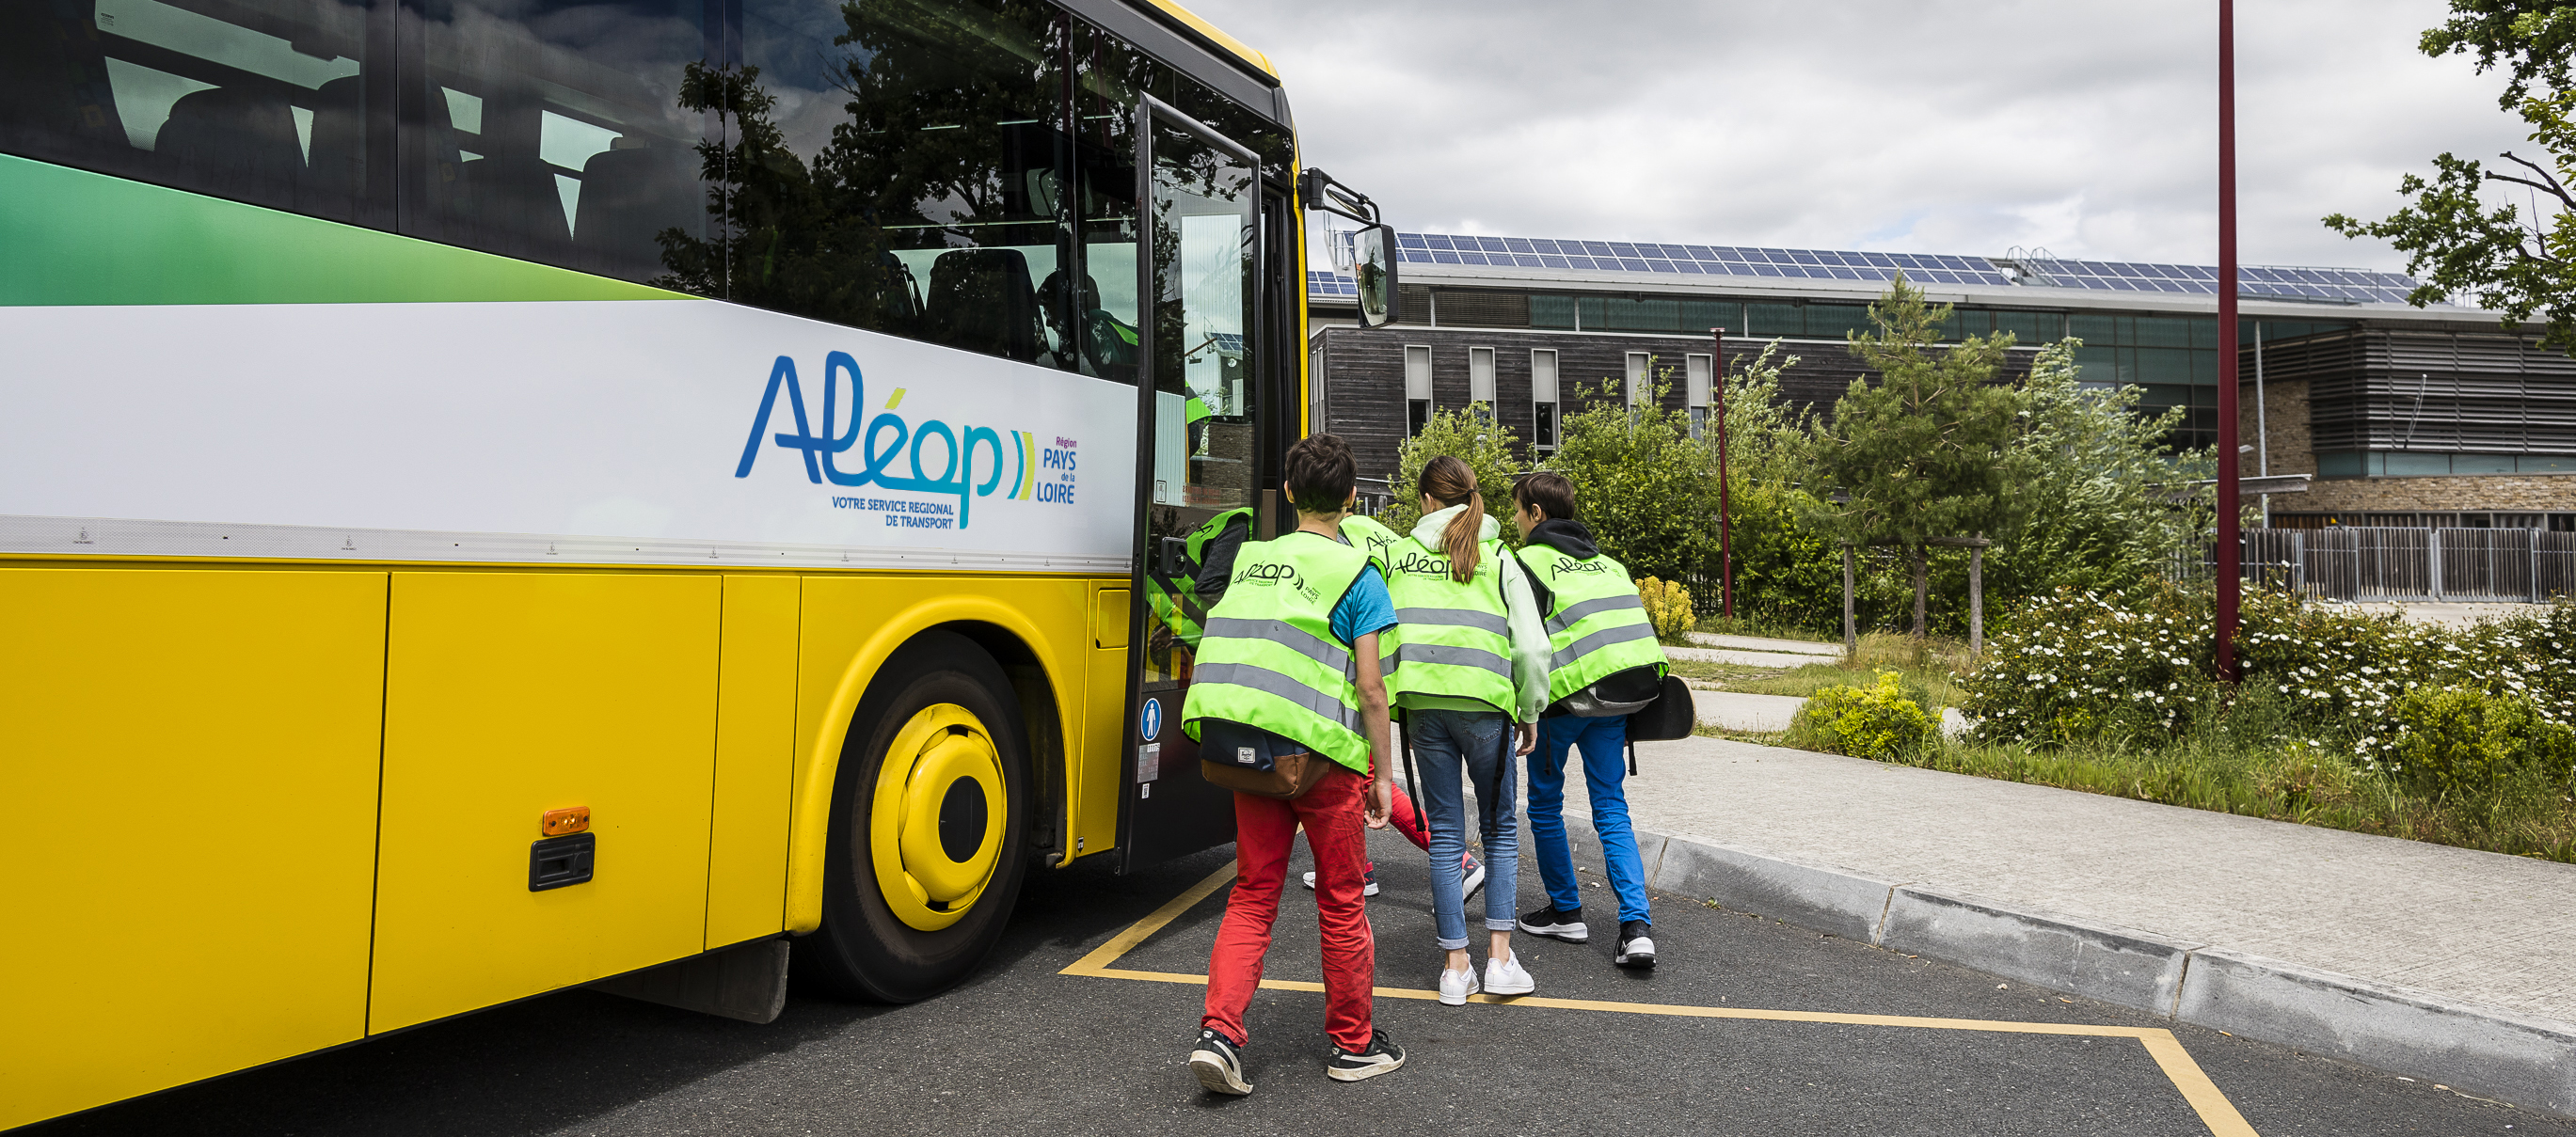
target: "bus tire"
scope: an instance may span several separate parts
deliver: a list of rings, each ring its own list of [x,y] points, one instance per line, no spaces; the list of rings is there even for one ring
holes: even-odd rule
[[[969,976],[1005,930],[1024,876],[1028,762],[1026,734],[1008,678],[990,654],[963,635],[935,629],[909,640],[882,664],[860,701],[844,745],[834,791],[823,886],[821,927],[795,943],[799,978],[840,997],[908,1004],[938,993]]]

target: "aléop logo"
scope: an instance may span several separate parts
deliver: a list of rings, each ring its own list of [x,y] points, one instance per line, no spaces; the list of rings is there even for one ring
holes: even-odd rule
[[[1249,563],[1234,575],[1231,584],[1249,583],[1260,586],[1286,585],[1310,601],[1320,598],[1320,593],[1305,581],[1294,565],[1283,561]]]
[[[799,452],[809,482],[855,489],[877,485],[887,490],[934,495],[932,500],[832,496],[831,507],[882,512],[888,527],[943,529],[968,527],[977,496],[1072,505],[1075,491],[1076,441],[1058,436],[1047,446],[1032,432],[968,425],[959,430],[936,418],[912,423],[895,411],[905,392],[898,387],[883,410],[861,427],[866,390],[860,366],[848,352],[833,351],[826,356],[819,433],[809,419],[793,358],[777,356],[733,476],[749,478],[766,436],[773,445]],[[785,390],[795,430],[768,433],[781,389]],[[846,373],[850,407],[846,430],[840,430],[839,396]],[[839,468],[838,457],[858,448],[863,467],[855,472]],[[924,448],[936,438],[940,447],[927,455]]]
[[[1551,567],[1551,575],[1571,573],[1604,573],[1608,571],[1606,566],[1594,560],[1577,560],[1570,557],[1560,556]]]

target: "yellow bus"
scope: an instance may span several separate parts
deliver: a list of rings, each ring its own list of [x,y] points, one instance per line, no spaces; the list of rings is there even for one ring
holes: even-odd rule
[[[1278,455],[1302,432],[1306,209],[1377,219],[1363,198],[1299,168],[1286,100],[1265,58],[1162,0],[0,0],[0,972],[0,1129],[587,983],[761,1021],[776,1015],[788,967],[852,998],[918,1000],[970,972],[1002,929],[1026,872],[1098,856],[1131,868],[1231,840],[1231,814],[1176,729],[1187,660],[1140,597],[1181,566],[1169,540],[1225,508],[1279,521]]]

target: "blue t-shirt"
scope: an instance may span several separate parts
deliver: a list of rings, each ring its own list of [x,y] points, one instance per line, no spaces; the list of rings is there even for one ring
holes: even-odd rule
[[[1329,623],[1334,635],[1345,643],[1355,643],[1359,637],[1393,628],[1399,623],[1388,589],[1382,577],[1373,568],[1363,572],[1333,610]]]

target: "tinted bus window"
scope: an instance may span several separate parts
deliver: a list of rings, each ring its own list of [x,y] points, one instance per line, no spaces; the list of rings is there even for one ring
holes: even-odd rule
[[[723,273],[724,294],[736,300],[1055,368],[1080,369],[1078,275],[1069,261],[1064,199],[1063,19],[1043,4],[1004,0],[746,0],[742,20],[742,62],[704,102],[733,123],[736,152],[728,171],[733,223],[727,238],[692,249],[700,281]]]
[[[216,0],[12,0],[0,4],[0,149],[236,200],[343,220],[360,220],[370,197],[383,204],[391,183],[370,178],[384,150],[370,144],[370,111],[367,76],[387,64],[368,50],[366,7],[332,0],[278,0],[252,5]]]
[[[623,0],[567,3],[544,0],[432,0],[406,12],[415,22],[422,64],[404,97],[404,151],[411,189],[402,218],[403,232],[465,246],[640,281],[669,278],[663,247],[705,237],[710,201],[700,175],[701,114],[685,105],[683,91],[691,66],[707,59],[703,0]]]

